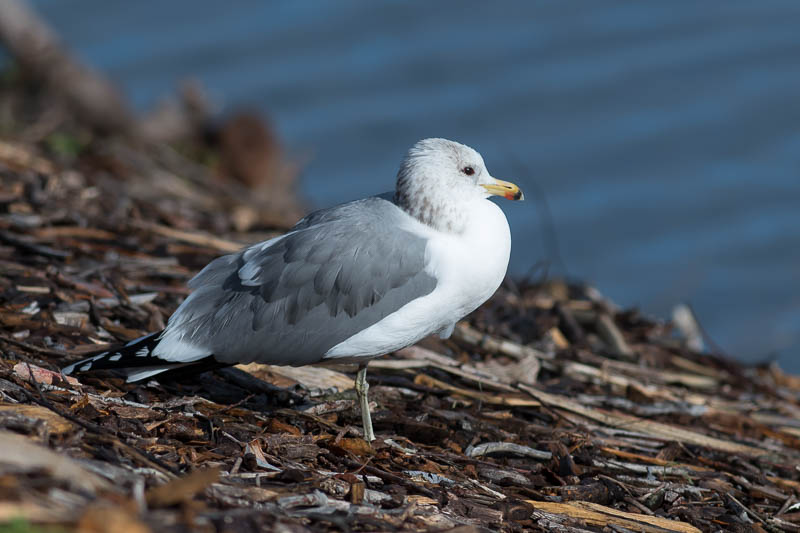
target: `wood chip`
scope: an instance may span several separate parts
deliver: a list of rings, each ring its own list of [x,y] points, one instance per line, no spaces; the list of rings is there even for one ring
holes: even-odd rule
[[[534,509],[550,513],[568,516],[583,521],[588,525],[601,527],[616,526],[629,530],[647,533],[664,533],[668,532],[681,533],[702,533],[699,529],[689,524],[682,522],[649,515],[624,512],[594,503],[577,501],[565,503],[545,502],[526,500]]]
[[[264,365],[257,363],[251,363],[246,365],[237,365],[237,367],[257,377],[261,376],[265,373],[278,375],[301,384],[310,389],[336,389],[340,391],[354,389],[354,379],[345,374],[318,366],[293,367],[285,366]]]
[[[45,426],[48,433],[56,435],[69,433],[75,429],[75,425],[66,419],[46,408],[38,405],[10,404],[0,402],[0,425],[5,425],[2,420],[17,416],[32,419],[40,422]]]
[[[84,468],[71,458],[54,452],[20,435],[0,430],[0,450],[4,450],[0,457],[0,465],[10,466],[18,473],[45,471],[59,481],[93,494],[98,490],[111,490],[112,486],[105,480]]]
[[[56,372],[26,363],[17,363],[13,368],[14,373],[22,379],[27,380],[32,379],[40,384],[53,385],[65,381],[71,385],[76,386],[80,386],[80,382],[75,377],[62,375],[60,372]]]
[[[220,471],[218,468],[207,468],[209,469],[197,470],[185,476],[171,480],[165,484],[149,489],[145,495],[148,505],[152,507],[166,507],[184,501],[190,500],[197,494],[204,490],[219,479]]]

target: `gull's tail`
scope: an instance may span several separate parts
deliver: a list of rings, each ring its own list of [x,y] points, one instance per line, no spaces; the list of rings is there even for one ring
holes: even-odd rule
[[[66,375],[91,371],[106,370],[120,371],[126,378],[127,382],[134,382],[143,380],[169,371],[181,369],[181,373],[194,373],[226,366],[216,362],[212,356],[190,362],[184,362],[168,361],[157,356],[153,352],[160,341],[161,332],[156,332],[131,341],[124,345],[114,349],[96,354],[64,367],[61,372]]]

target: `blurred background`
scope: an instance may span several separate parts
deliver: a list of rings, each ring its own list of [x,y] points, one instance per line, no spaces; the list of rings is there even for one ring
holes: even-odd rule
[[[709,336],[730,355],[752,361],[775,359],[787,370],[800,372],[800,4],[795,0],[760,0],[640,2],[627,1],[515,2],[449,1],[427,2],[284,2],[199,0],[116,2],[101,0],[33,0],[32,4],[80,58],[110,77],[139,111],[153,107],[187,78],[198,80],[224,111],[252,107],[264,112],[289,150],[305,161],[300,188],[313,207],[322,207],[391,189],[399,160],[413,141],[430,136],[448,137],[478,148],[494,176],[518,182],[531,202],[503,204],[513,231],[512,275],[565,275],[592,283],[615,302],[666,318],[676,303],[689,302]]]

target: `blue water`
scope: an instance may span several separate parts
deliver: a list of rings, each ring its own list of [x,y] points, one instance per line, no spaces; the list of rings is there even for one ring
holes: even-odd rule
[[[39,0],[34,3],[74,50],[121,85],[138,109],[148,109],[186,78],[199,79],[226,108],[254,107],[266,112],[292,152],[311,159],[303,174],[302,189],[314,205],[323,206],[390,189],[397,165],[405,149],[419,138],[444,135],[480,149],[493,175],[517,182],[524,189],[543,192],[548,200],[564,268],[552,252],[537,202],[503,203],[514,233],[511,271],[520,276],[540,260],[553,262],[552,271],[591,281],[615,301],[666,317],[677,302],[691,302],[706,330],[729,354],[753,361],[777,356],[784,368],[800,372],[800,2],[793,0],[727,0],[723,2],[546,1],[328,2],[321,1],[283,2],[201,0],[117,2],[101,0]]]

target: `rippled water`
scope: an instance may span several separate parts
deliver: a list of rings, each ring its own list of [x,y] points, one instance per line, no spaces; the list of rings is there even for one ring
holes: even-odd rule
[[[491,2],[471,1],[403,2],[220,2],[216,0],[109,2],[102,0],[39,0],[34,2],[74,49],[121,84],[138,107],[148,107],[188,76],[201,80],[218,99],[232,106],[256,106],[268,113],[292,150],[313,156],[303,178],[304,191],[316,205],[323,206],[390,189],[398,161],[410,143],[427,136],[447,136],[479,148],[494,175],[515,181],[529,192],[543,191],[548,201],[563,263],[569,275],[591,281],[616,301],[665,317],[676,302],[689,301],[714,339],[732,354],[756,360],[779,354],[782,367],[800,370],[800,2],[760,0],[637,2],[607,1]],[[513,231],[512,271],[519,276],[543,259],[559,264],[547,243],[537,202],[504,205]]]

